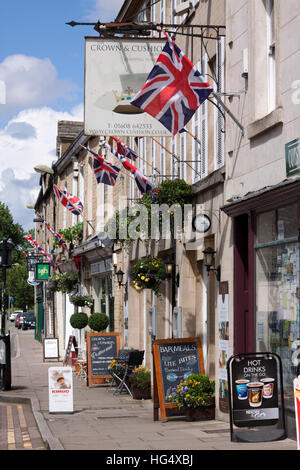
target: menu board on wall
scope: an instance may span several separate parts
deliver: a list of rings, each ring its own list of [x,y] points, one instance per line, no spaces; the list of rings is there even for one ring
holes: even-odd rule
[[[228,281],[224,281],[219,283],[218,308],[218,319],[219,341],[219,407],[222,412],[228,412],[228,384],[227,371],[226,367],[229,356],[229,304],[228,285]]]
[[[179,338],[175,339],[156,340],[153,344],[154,360],[154,367],[156,377],[154,395],[154,406],[156,405],[155,400],[156,395],[158,395],[159,405],[161,412],[161,417],[163,422],[167,421],[166,416],[166,408],[176,408],[176,405],[169,402],[169,395],[177,390],[177,386],[180,382],[185,380],[192,374],[196,373],[204,374],[204,363],[201,343],[198,338]]]

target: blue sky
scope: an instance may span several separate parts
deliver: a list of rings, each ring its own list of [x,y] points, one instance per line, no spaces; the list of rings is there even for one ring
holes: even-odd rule
[[[76,120],[83,120],[84,72],[84,36],[97,35],[92,26],[77,26],[73,28],[64,23],[73,20],[83,22],[110,21],[114,20],[124,0],[54,0],[50,2],[37,0],[10,0],[2,4],[0,16],[0,201],[9,206],[15,221],[20,223],[27,231],[32,225],[32,213],[25,205],[34,203],[39,187],[39,177],[33,170],[34,166],[41,163],[49,165],[55,160],[55,152],[57,121],[61,119]]]

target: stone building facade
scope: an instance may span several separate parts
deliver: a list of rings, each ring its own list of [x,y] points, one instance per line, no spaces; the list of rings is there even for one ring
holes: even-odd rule
[[[87,136],[80,129],[59,155],[54,167],[56,184],[79,196],[85,205],[83,224],[83,240],[73,249],[73,256],[81,258],[81,285],[84,292],[92,294],[95,300],[95,311],[104,309],[110,318],[110,329],[121,333],[121,347],[132,347],[145,350],[145,365],[152,367],[151,330],[157,339],[177,337],[197,337],[201,340],[207,375],[216,381],[217,418],[228,420],[228,388],[226,362],[232,354],[266,350],[280,355],[284,364],[284,380],[290,435],[294,433],[291,382],[297,372],[299,331],[299,173],[299,67],[298,54],[299,6],[297,0],[289,0],[289,9],[283,0],[207,1],[180,2],[175,0],[147,1],[125,0],[116,18],[120,22],[132,21],[168,24],[178,45],[210,82],[216,94],[202,105],[186,127],[188,132],[165,138],[120,138],[141,156],[135,163],[156,186],[166,179],[183,179],[193,187],[195,207],[210,219],[211,225],[200,237],[195,231],[181,238],[146,242],[134,241],[129,247],[119,243],[110,243],[103,234],[107,222],[120,207],[120,201],[132,208],[141,196],[133,179],[122,167],[115,187],[96,183],[91,157],[79,144],[87,145],[117,166],[117,160],[102,143],[115,145],[110,138]],[[158,298],[149,289],[136,290],[129,273],[136,262],[151,255],[165,260],[171,257],[174,263],[173,276],[162,283]],[[78,221],[55,202],[56,228],[64,229]],[[56,318],[67,318],[67,299],[57,298]],[[202,251],[208,247],[214,250],[213,271],[208,272]],[[122,285],[118,284],[115,272],[121,269],[124,274]],[[62,337],[61,350],[65,347],[66,332],[61,324]],[[74,269],[74,264],[66,259],[64,269]],[[216,96],[220,98],[228,109],[221,106]]]

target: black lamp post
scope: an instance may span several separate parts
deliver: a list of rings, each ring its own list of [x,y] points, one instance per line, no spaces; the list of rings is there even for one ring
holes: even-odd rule
[[[0,346],[0,390],[11,390],[11,365],[10,342],[10,335],[6,333],[6,269],[12,266],[12,250],[14,246],[13,242],[9,239],[4,238],[0,243],[0,266],[2,269],[2,302],[1,323]]]

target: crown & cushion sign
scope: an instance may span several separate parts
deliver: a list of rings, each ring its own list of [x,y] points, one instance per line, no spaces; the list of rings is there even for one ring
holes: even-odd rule
[[[165,40],[157,39],[138,40],[134,39],[108,39],[93,37],[85,37],[85,90],[84,123],[86,135],[145,136],[170,136],[170,134],[162,124],[147,113],[131,105],[131,101],[144,84],[165,44]]]

